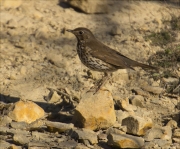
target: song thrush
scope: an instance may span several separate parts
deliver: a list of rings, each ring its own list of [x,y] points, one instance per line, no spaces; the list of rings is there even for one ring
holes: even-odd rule
[[[156,69],[156,67],[140,63],[129,58],[116,51],[109,47],[105,45],[96,39],[93,34],[89,29],[81,27],[80,27],[73,30],[69,30],[69,29],[66,31],[73,33],[76,37],[78,42],[77,45],[77,52],[80,59],[83,64],[92,70],[102,72],[104,72],[106,77],[103,79],[102,80],[96,91],[97,92],[102,85],[108,77],[107,77],[110,71],[111,72],[115,71],[119,69],[133,69],[133,67],[138,67],[150,69]]]

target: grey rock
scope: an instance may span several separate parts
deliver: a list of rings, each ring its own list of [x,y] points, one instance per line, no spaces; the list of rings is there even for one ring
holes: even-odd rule
[[[180,102],[178,102],[177,105],[177,109],[180,110]]]
[[[29,140],[25,135],[19,134],[15,134],[13,137],[13,141],[18,144],[23,145],[28,143],[29,141]]]
[[[90,148],[82,144],[78,143],[78,145],[74,148],[77,149],[88,149]]]
[[[113,134],[111,133],[116,134],[124,134],[126,133],[121,130],[116,128],[114,128],[111,127],[107,129],[106,134]]]
[[[120,110],[116,110],[115,112],[116,116],[116,118],[119,124],[121,124],[123,119],[124,119],[130,115],[128,112]]]
[[[70,140],[63,142],[59,143],[58,147],[64,149],[70,149],[75,148],[78,144],[78,143],[72,140]]]
[[[38,141],[32,141],[28,143],[28,149],[34,149],[35,146],[35,148],[38,147],[36,148],[41,147],[48,149],[50,149],[49,145],[47,143]]]
[[[0,126],[5,126],[13,121],[12,120],[12,119],[6,115],[5,116],[1,116],[0,121]]]
[[[0,148],[2,149],[6,149],[10,147],[11,145],[11,144],[3,140],[0,140]]]
[[[180,138],[180,129],[175,129],[173,133],[173,136],[179,138]]]
[[[144,144],[144,139],[140,137],[133,136],[125,134],[117,135],[119,134],[109,134],[107,138],[108,138],[108,144],[114,147],[123,148],[141,148]]]
[[[10,124],[12,128],[19,129],[27,129],[28,128],[28,124],[25,122],[11,122],[11,124]]]
[[[76,130],[71,130],[69,133],[69,134],[72,138],[76,139],[81,142],[85,144],[86,139],[89,143],[90,141],[90,144],[94,144],[98,143],[97,136],[97,135],[94,131],[86,129],[80,129],[82,130],[74,129]]]
[[[142,89],[148,92],[155,94],[161,94],[162,93],[164,89],[160,87],[150,86],[143,86]]]
[[[146,96],[144,97],[149,97],[150,96],[149,93],[141,89],[133,89],[132,91],[137,95]]]
[[[49,135],[47,134],[34,131],[32,133],[33,140],[38,140],[36,141],[41,140],[48,142],[52,141],[51,140]]]
[[[130,116],[122,120],[122,124],[123,126],[127,126],[127,132],[131,134],[140,135],[140,136],[145,134],[146,131],[152,127],[153,123],[151,119],[152,118],[147,117],[145,118],[137,116]]]
[[[166,148],[170,147],[171,143],[172,145],[172,140],[168,140],[158,139],[154,139],[153,142],[159,146],[163,148],[165,148],[166,146]]]
[[[45,121],[47,122],[45,122],[49,131],[53,132],[57,132],[61,133],[71,129],[75,126],[73,124],[69,124],[57,122]]]
[[[98,134],[98,140],[108,141],[107,140],[107,134],[103,133],[99,133],[101,134]]]
[[[0,134],[5,134],[3,135],[9,134],[13,135],[15,134],[26,135],[24,136],[30,135],[30,132],[24,130],[20,130],[10,129],[6,127],[0,127]]]
[[[163,127],[155,127],[147,131],[144,137],[145,140],[147,141],[151,141],[155,139],[159,139],[170,140],[172,136],[172,132],[171,127],[167,126]]]
[[[130,99],[130,103],[135,106],[137,106],[143,108],[144,108],[144,104],[143,106],[144,101],[144,97],[140,95],[136,95],[131,98]]]

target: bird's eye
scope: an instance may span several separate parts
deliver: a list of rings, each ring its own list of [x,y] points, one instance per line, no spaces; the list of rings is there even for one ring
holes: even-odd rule
[[[83,31],[79,31],[79,33],[81,36],[84,32]]]

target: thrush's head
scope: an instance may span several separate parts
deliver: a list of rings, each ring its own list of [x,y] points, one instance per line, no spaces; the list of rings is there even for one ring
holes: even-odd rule
[[[94,39],[94,36],[91,31],[85,28],[81,27],[77,28],[73,30],[69,30],[69,29],[65,31],[67,31],[73,33],[79,41],[84,40],[88,41]]]

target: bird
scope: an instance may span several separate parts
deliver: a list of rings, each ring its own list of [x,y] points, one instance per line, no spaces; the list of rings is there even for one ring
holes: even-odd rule
[[[72,30],[70,29],[65,30],[75,35],[77,39],[77,53],[81,61],[85,66],[94,71],[104,72],[104,77],[98,84],[94,94],[95,94],[110,76],[111,76],[112,72],[113,72],[119,69],[133,69],[134,71],[134,67],[140,67],[144,69],[157,69],[156,67],[138,62],[129,58],[117,51],[107,46],[98,40],[96,38],[90,30],[86,28],[82,27],[79,27]]]

